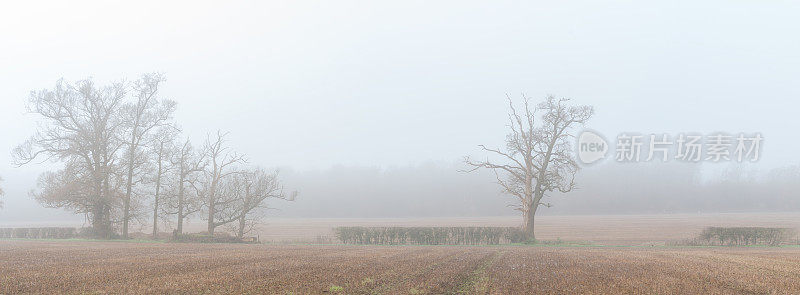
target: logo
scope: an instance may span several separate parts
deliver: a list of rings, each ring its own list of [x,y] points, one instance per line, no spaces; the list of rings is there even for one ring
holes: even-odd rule
[[[718,162],[728,161],[741,163],[746,161],[755,162],[760,159],[761,151],[761,145],[764,139],[761,133],[743,133],[733,134],[720,132],[704,135],[697,133],[681,133],[676,136],[671,136],[665,133],[644,135],[639,133],[622,133],[617,136],[615,148],[615,161],[622,163],[630,163],[658,161],[665,162],[672,160],[697,163],[701,161]],[[598,132],[591,130],[584,130],[577,136],[576,149],[578,161],[584,165],[590,165],[606,158],[610,149],[608,141]]]
[[[609,150],[609,146],[606,140],[600,134],[590,130],[583,130],[578,137],[577,145],[578,157],[580,162],[586,165],[592,164],[606,157],[606,155]]]

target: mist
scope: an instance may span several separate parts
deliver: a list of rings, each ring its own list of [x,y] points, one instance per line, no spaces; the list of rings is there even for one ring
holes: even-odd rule
[[[157,71],[167,76],[162,95],[177,102],[175,118],[187,137],[196,143],[217,130],[228,130],[231,147],[248,156],[248,163],[266,167],[279,167],[288,187],[302,192],[298,200],[269,213],[275,216],[319,217],[515,215],[511,198],[499,192],[492,172],[461,173],[463,156],[482,156],[476,145],[502,146],[507,130],[506,95],[517,98],[523,93],[536,100],[551,94],[595,107],[596,113],[587,126],[612,138],[621,132],[660,133],[761,132],[765,137],[762,158],[745,169],[758,171],[755,180],[740,184],[749,188],[740,190],[726,184],[722,166],[682,167],[654,164],[649,168],[605,166],[588,167],[577,174],[578,189],[567,195],[553,195],[553,207],[542,210],[542,214],[585,214],[789,210],[798,208],[790,197],[794,189],[790,167],[798,166],[796,126],[792,123],[800,90],[791,83],[800,77],[800,45],[793,37],[797,21],[788,2],[766,7],[751,3],[691,2],[615,5],[582,2],[560,5],[533,3],[502,3],[489,10],[475,3],[445,4],[412,1],[368,4],[349,2],[307,4],[241,1],[221,8],[209,3],[186,5],[143,1],[134,3],[47,3],[48,10],[31,3],[12,3],[0,13],[2,68],[0,72],[0,122],[4,127],[0,150],[10,151],[34,133],[38,119],[26,112],[25,102],[31,90],[51,88],[60,77],[72,82],[91,77],[100,84],[121,80],[134,80],[142,73]],[[0,223],[34,223],[84,219],[62,210],[44,208],[29,196],[40,173],[59,167],[52,162],[16,167],[7,151],[0,155],[4,208],[0,210]]]
[[[800,109],[800,1],[641,1],[595,0],[553,1],[295,0],[162,1],[152,0],[17,1],[0,5],[0,275],[0,294],[773,294],[800,294],[800,141],[797,114]]]
[[[661,164],[657,163],[627,164],[609,163],[603,166],[584,169],[577,176],[578,189],[565,194],[557,193],[546,199],[553,207],[542,209],[541,214],[550,215],[651,214],[765,212],[791,212],[800,210],[800,201],[797,197],[799,173],[798,166],[789,166],[760,173],[737,165],[728,167],[713,175],[703,175],[703,165],[682,163]],[[464,173],[465,166],[459,162],[447,163],[430,162],[419,165],[387,168],[338,166],[323,170],[303,171],[281,171],[289,186],[302,188],[302,197],[294,203],[275,203],[276,210],[271,214],[277,217],[331,218],[364,217],[439,217],[510,216],[518,213],[507,205],[514,204],[514,199],[501,193],[490,171]]]

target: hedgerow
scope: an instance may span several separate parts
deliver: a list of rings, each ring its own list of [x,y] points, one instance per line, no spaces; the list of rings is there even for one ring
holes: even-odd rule
[[[343,243],[348,244],[400,245],[494,245],[506,243],[516,243],[525,241],[525,235],[522,229],[514,227],[336,227],[334,231],[336,238]]]

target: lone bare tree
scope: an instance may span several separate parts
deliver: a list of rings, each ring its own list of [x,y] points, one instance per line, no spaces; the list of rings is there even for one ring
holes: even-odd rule
[[[39,179],[40,192],[33,194],[35,198],[46,206],[71,209],[77,213],[87,214],[95,234],[100,237],[110,237],[112,233],[113,211],[119,196],[117,189],[119,181],[116,173],[118,153],[124,144],[118,139],[122,123],[121,118],[117,114],[126,94],[124,84],[119,81],[99,88],[89,79],[70,84],[62,80],[57,81],[55,89],[49,90],[32,91],[27,105],[28,111],[39,115],[43,120],[36,133],[24,143],[16,147],[12,153],[16,165],[21,166],[43,156],[45,160],[59,161],[65,163],[64,168],[55,172],[44,173]]]
[[[213,236],[215,228],[229,222],[228,220],[220,220],[220,215],[228,211],[220,209],[224,206],[232,206],[234,199],[230,196],[221,193],[223,181],[227,178],[241,172],[236,166],[246,162],[243,156],[229,150],[226,144],[225,137],[228,134],[218,131],[215,137],[209,136],[204,144],[202,153],[207,162],[206,167],[203,172],[204,176],[202,193],[205,197],[205,207],[207,210],[207,226],[208,234]]]
[[[289,193],[285,193],[283,185],[278,181],[278,172],[269,173],[262,169],[258,168],[251,171],[245,171],[231,178],[227,186],[227,192],[232,195],[235,201],[233,206],[230,206],[232,214],[227,215],[229,222],[236,221],[238,222],[236,229],[237,238],[242,239],[246,233],[252,230],[269,208],[267,202],[270,199],[276,199],[292,201],[296,198],[298,192],[294,191]]]
[[[133,83],[133,92],[136,99],[123,107],[125,127],[127,152],[125,164],[126,168],[126,192],[123,201],[123,223],[122,234],[123,238],[128,238],[128,225],[131,218],[131,196],[136,171],[143,163],[137,160],[137,156],[141,151],[143,143],[152,132],[158,128],[169,124],[176,105],[174,101],[161,99],[157,96],[160,84],[165,80],[162,74],[155,73],[144,75],[138,80]]]
[[[473,167],[470,171],[485,168],[494,170],[498,185],[502,186],[502,191],[517,198],[518,203],[512,205],[523,214],[525,230],[530,240],[535,240],[535,215],[540,205],[550,207],[551,203],[546,203],[541,200],[555,190],[565,194],[575,188],[574,177],[579,168],[574,159],[572,148],[572,127],[583,124],[588,121],[595,111],[592,106],[569,106],[569,99],[560,99],[550,96],[533,108],[528,97],[523,96],[523,108],[518,110],[509,96],[508,101],[510,110],[508,115],[510,132],[506,136],[506,149],[489,148],[483,145],[478,146],[485,151],[500,159],[494,160],[475,161],[466,156],[465,164]]]

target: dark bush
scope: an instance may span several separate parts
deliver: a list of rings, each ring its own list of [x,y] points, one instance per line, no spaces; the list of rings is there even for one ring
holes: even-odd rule
[[[333,230],[337,239],[343,243],[350,244],[402,245],[406,244],[417,245],[495,245],[503,243],[517,243],[525,240],[525,234],[520,228],[512,227],[338,227]]]

